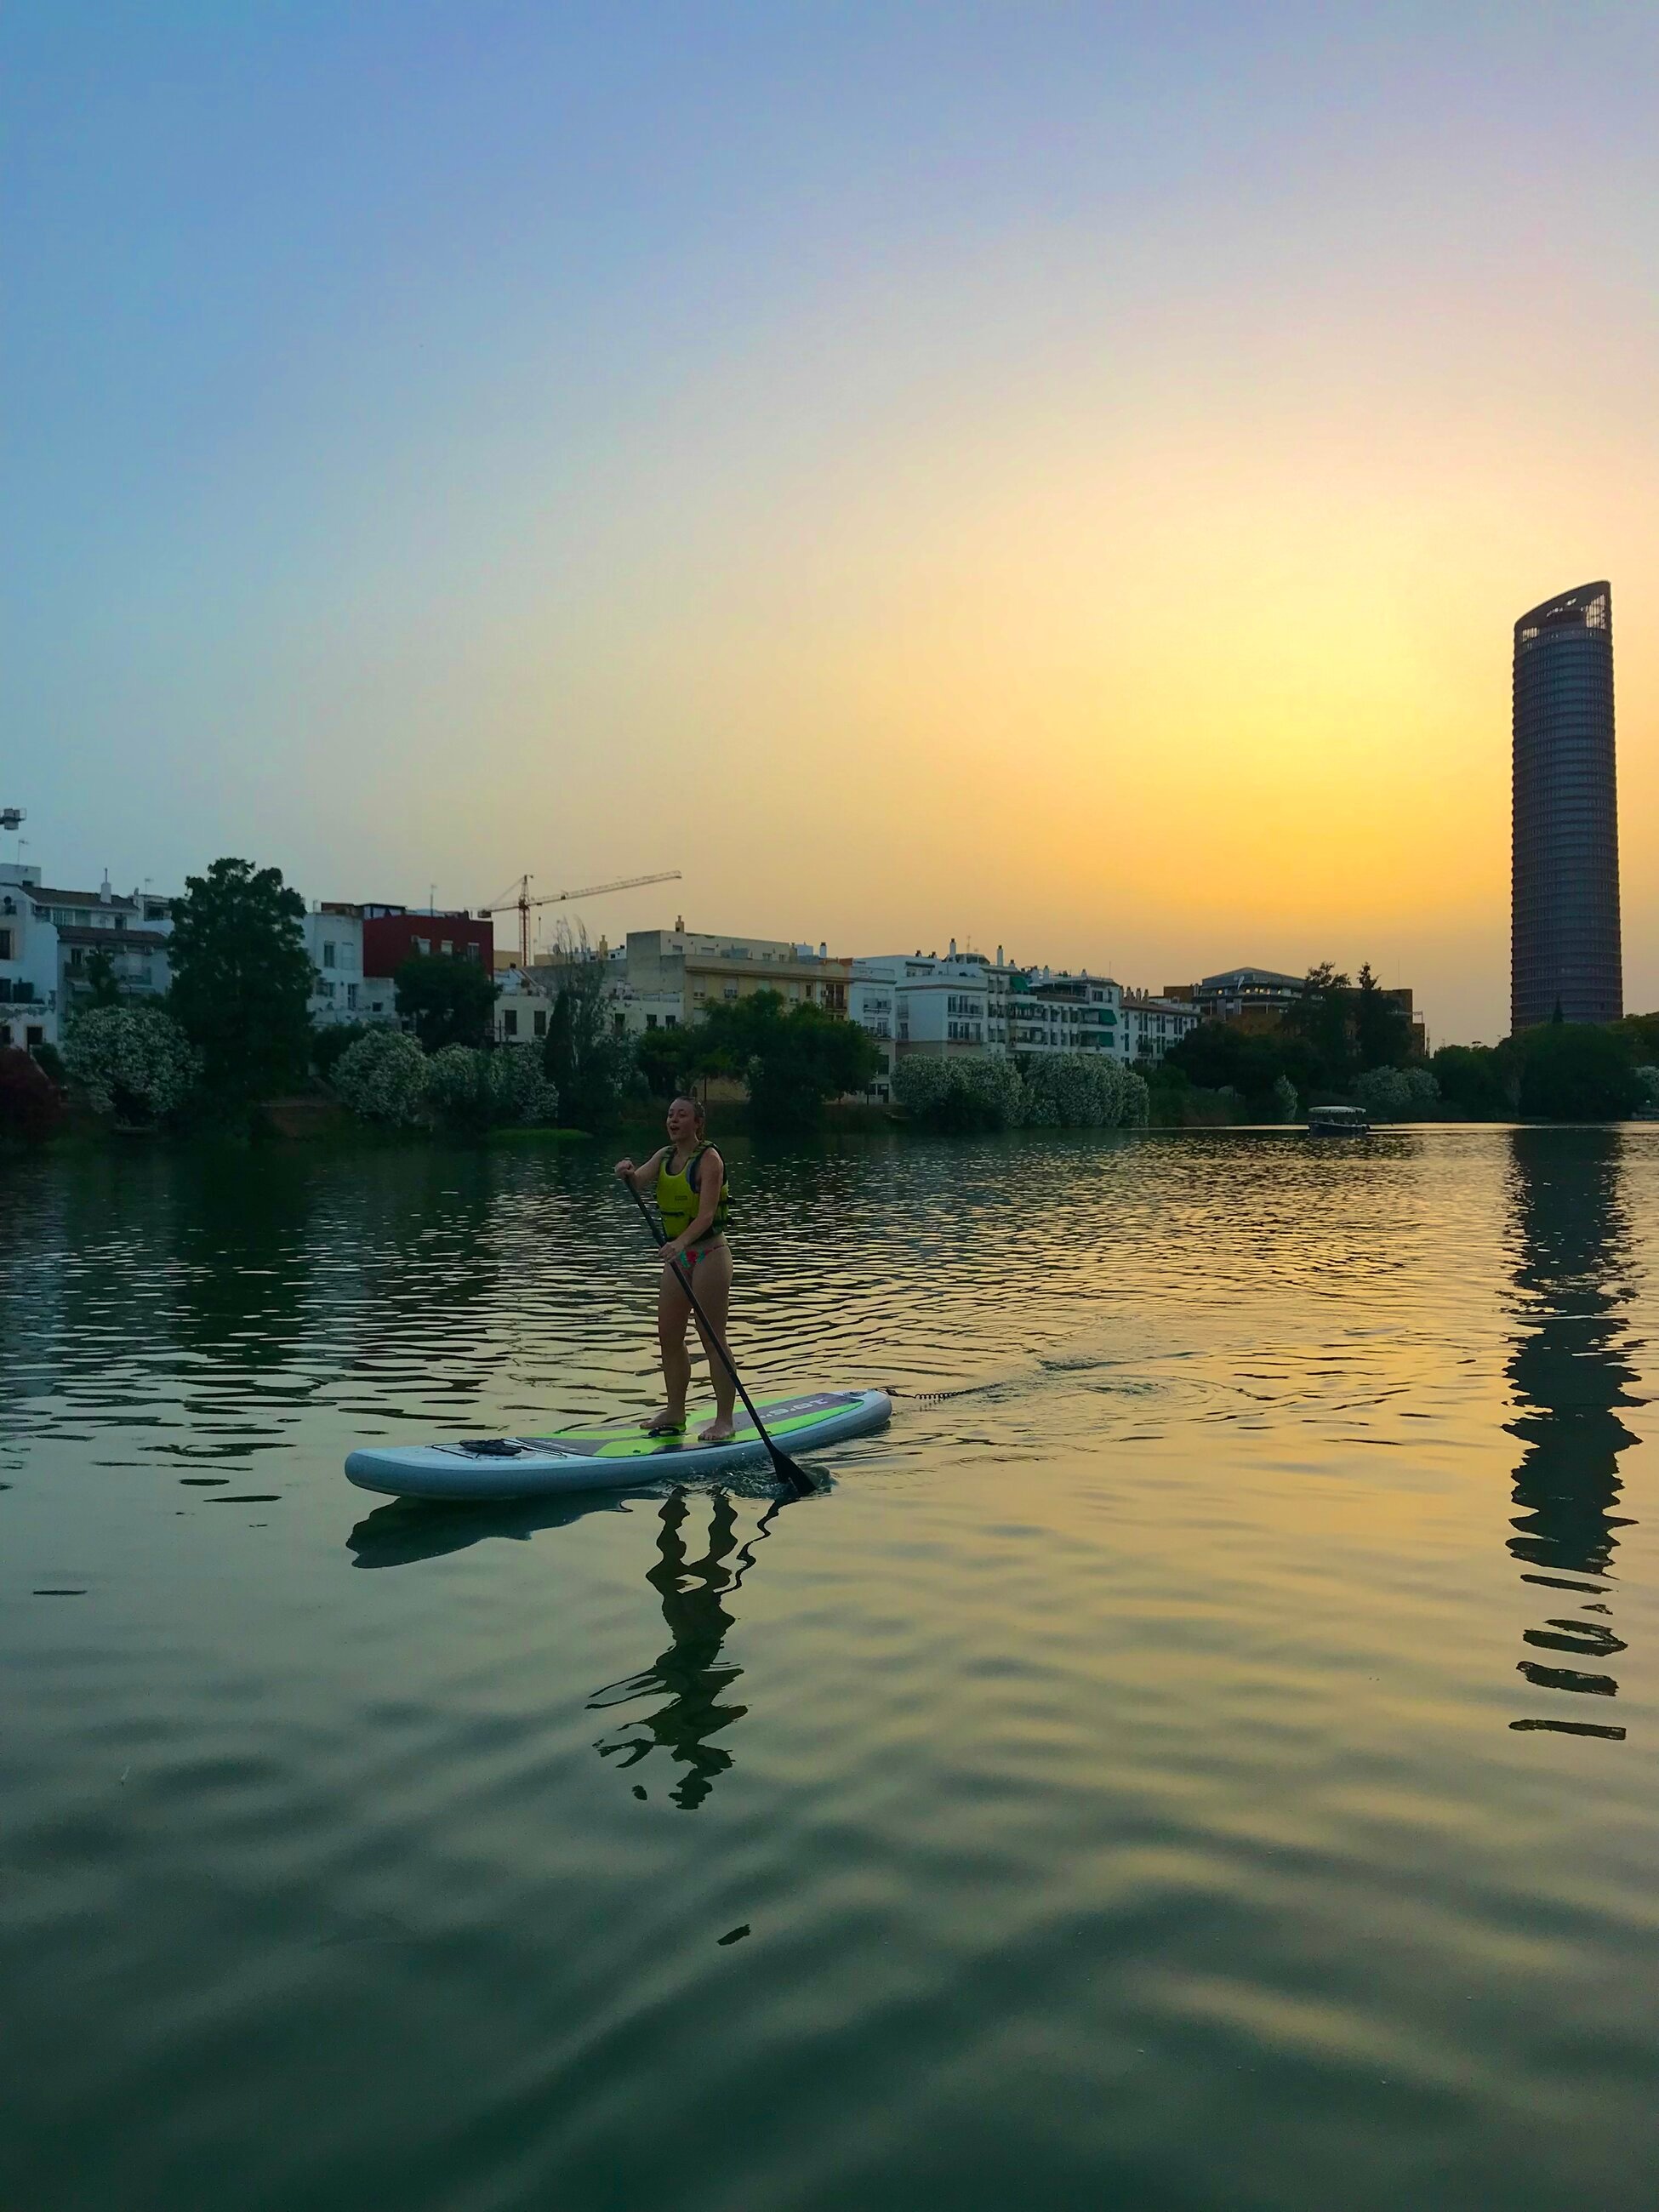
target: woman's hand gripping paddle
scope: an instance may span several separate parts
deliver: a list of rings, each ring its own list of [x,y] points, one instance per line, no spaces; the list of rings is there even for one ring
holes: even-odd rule
[[[813,1494],[815,1486],[809,1476],[785,1453],[768,1432],[719,1333],[712,1327],[697,1300],[690,1281],[690,1269],[676,1267],[676,1275],[708,1340],[713,1343],[768,1453],[777,1478],[799,1496]],[[630,1178],[622,1177],[659,1249],[667,1241]]]

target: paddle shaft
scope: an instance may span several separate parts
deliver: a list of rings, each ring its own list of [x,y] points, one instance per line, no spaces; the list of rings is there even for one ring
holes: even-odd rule
[[[813,1486],[803,1471],[784,1453],[767,1431],[726,1346],[721,1334],[715,1329],[702,1310],[691,1285],[691,1269],[689,1264],[682,1269],[677,1263],[675,1272],[692,1310],[729,1376],[780,1478],[800,1492],[810,1492]],[[624,1179],[659,1249],[669,1242],[630,1176]]]

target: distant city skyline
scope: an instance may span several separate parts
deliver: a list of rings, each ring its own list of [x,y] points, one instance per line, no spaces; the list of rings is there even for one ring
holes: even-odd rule
[[[227,852],[273,863],[314,897],[477,906],[528,869],[546,890],[677,866],[684,884],[595,904],[594,934],[671,921],[855,946],[975,940],[1139,981],[1329,959],[1411,984],[1437,1037],[1495,1039],[1509,1025],[1510,636],[1516,612],[1568,577],[1612,575],[1619,592],[1626,1004],[1659,1007],[1659,331],[1650,304],[1659,245],[1659,15],[1552,7],[1093,10],[529,7],[85,10],[22,0],[0,19],[5,471],[1,799],[29,808],[26,854],[62,882],[172,884]]]

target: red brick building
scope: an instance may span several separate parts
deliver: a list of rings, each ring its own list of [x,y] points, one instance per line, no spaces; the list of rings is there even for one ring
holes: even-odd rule
[[[487,975],[494,972],[493,921],[488,916],[476,916],[465,909],[430,911],[380,903],[351,904],[325,901],[322,911],[360,917],[363,933],[362,971],[366,976],[392,977],[405,960],[422,956],[459,957],[479,962]]]

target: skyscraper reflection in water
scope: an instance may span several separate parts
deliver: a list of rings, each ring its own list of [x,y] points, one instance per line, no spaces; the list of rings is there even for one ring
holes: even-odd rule
[[[1619,1688],[1608,1665],[1626,1647],[1613,1631],[1612,1595],[1621,1517],[1618,1456],[1638,1440],[1619,1414],[1638,1376],[1626,1358],[1629,1238],[1620,1191],[1622,1137],[1617,1128],[1517,1129],[1510,1136],[1518,1332],[1507,1368],[1516,1406],[1509,1429],[1526,1447],[1515,1472],[1512,1553],[1523,1565],[1522,1580],[1552,1594],[1557,1608],[1523,1633],[1530,1650],[1517,1669],[1539,1691],[1609,1700]],[[1516,1720],[1511,1727],[1623,1739],[1624,1729],[1550,1698],[1542,1716]]]

